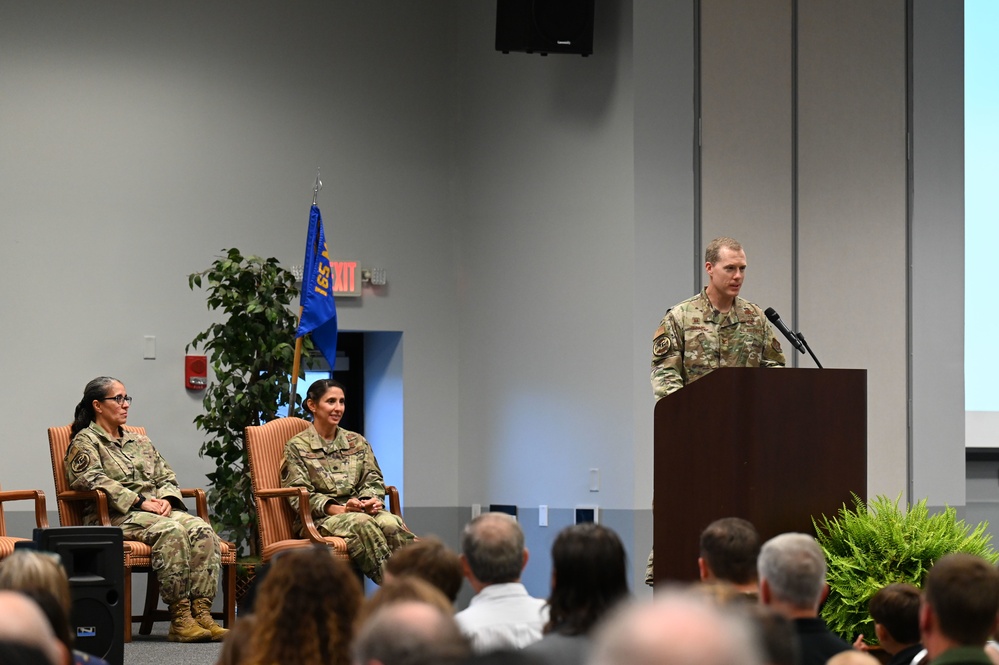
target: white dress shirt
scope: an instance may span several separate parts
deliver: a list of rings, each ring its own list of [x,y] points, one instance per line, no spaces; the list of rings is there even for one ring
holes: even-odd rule
[[[468,608],[456,614],[455,618],[462,632],[470,639],[473,649],[477,654],[502,649],[518,649],[540,640],[542,636],[542,630],[548,619],[548,608],[545,600],[529,596],[523,584],[517,583],[493,584],[485,587],[471,600]]]

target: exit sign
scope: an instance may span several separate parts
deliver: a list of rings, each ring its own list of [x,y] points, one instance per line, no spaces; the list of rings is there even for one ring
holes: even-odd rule
[[[362,294],[362,279],[360,266],[358,261],[354,260],[331,260],[330,265],[332,273],[331,277],[333,284],[333,292],[335,296],[342,297],[360,297]]]

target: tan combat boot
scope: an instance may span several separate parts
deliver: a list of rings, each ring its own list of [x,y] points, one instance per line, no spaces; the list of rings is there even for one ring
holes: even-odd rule
[[[212,641],[221,641],[229,630],[224,628],[215,622],[211,614],[211,610],[212,602],[206,598],[192,598],[191,613],[194,619],[200,627],[210,632]]]
[[[190,600],[186,599],[169,604],[169,611],[172,617],[167,641],[176,642],[207,642],[212,640],[212,633],[199,625],[192,616]]]

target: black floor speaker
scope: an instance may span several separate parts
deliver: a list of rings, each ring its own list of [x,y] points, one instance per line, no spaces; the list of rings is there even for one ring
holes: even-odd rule
[[[87,526],[35,529],[33,538],[37,549],[58,554],[68,575],[72,599],[70,627],[76,649],[103,658],[111,665],[123,665],[124,647],[124,596],[123,538],[121,529],[117,527]]]
[[[593,53],[594,11],[595,0],[497,0],[496,50],[506,53],[516,51],[546,55],[550,53],[577,54],[587,56]]]

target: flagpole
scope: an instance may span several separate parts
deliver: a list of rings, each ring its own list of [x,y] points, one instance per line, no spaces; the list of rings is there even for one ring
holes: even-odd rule
[[[291,392],[288,410],[288,417],[292,416],[294,413],[297,394],[297,385],[301,364],[301,357],[303,346],[304,335],[296,338],[293,365],[293,371],[291,381]],[[312,202],[312,206],[316,206],[318,194],[323,185],[320,176],[320,167],[317,166],[317,173],[314,185],[314,194]],[[300,327],[304,307],[300,305],[298,321]],[[304,281],[306,277],[303,270],[303,290],[305,286]]]
[[[301,355],[303,346],[304,335],[296,338],[294,354],[292,379],[291,380],[291,391],[287,417],[294,415],[297,395],[297,385],[300,368]],[[303,307],[300,306],[299,320],[300,325],[303,309]]]

